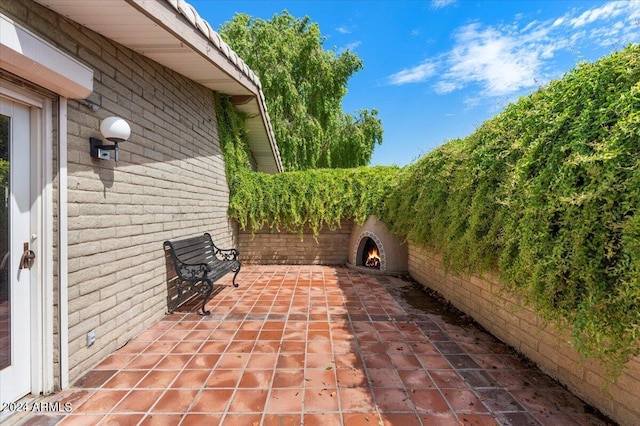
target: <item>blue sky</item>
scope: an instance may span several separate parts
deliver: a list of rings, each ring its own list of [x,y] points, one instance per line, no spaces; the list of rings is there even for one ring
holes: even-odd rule
[[[384,142],[374,150],[371,165],[406,165],[448,140],[468,135],[484,121],[501,111],[506,105],[531,92],[553,79],[559,78],[582,61],[592,61],[640,40],[640,0],[622,1],[504,0],[482,1],[458,0],[408,1],[349,1],[257,1],[188,0],[216,31],[236,13],[245,13],[256,18],[269,19],[285,10],[297,17],[308,16],[319,25],[322,35],[326,36],[325,48],[341,52],[349,48],[364,61],[364,68],[351,78],[343,104],[345,112],[353,112],[359,109],[377,109],[384,126]]]

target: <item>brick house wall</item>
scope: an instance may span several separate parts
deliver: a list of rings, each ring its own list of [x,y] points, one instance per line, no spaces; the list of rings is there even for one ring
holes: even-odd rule
[[[350,235],[353,227],[353,222],[345,219],[335,231],[324,227],[315,239],[312,230],[305,230],[303,234],[282,230],[278,232],[273,232],[267,228],[254,231],[249,230],[239,231],[238,236],[238,246],[241,260],[248,264],[308,264],[341,265],[346,264],[348,260]]]
[[[580,356],[569,344],[572,338],[567,330],[560,330],[542,320],[514,294],[501,289],[497,277],[490,274],[479,276],[474,275],[462,277],[445,272],[441,256],[427,249],[411,244],[409,248],[409,271],[412,277],[423,285],[437,291],[459,309],[472,317],[487,330],[531,359],[544,371],[565,385],[577,395],[621,424],[636,425],[640,415],[640,357],[635,357],[630,360],[622,374],[615,382],[607,387],[603,386],[607,378],[606,374],[596,362],[590,360],[582,361]]]
[[[74,100],[68,100],[68,274],[69,379],[71,383],[85,371],[164,315],[167,309],[167,274],[162,244],[164,240],[210,232],[217,245],[227,247],[235,244],[235,227],[227,215],[228,191],[214,108],[212,91],[35,3],[28,1],[3,4],[4,12],[62,50],[94,70],[94,91],[87,99],[101,107],[95,112]],[[89,137],[100,137],[99,126],[103,119],[113,115],[123,117],[133,129],[129,141],[121,143],[119,163],[94,159],[89,156]],[[95,329],[96,341],[90,348],[86,344],[86,334]]]

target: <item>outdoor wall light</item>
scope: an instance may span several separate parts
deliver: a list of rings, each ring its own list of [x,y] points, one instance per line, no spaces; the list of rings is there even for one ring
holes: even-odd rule
[[[131,129],[129,125],[124,119],[117,117],[108,117],[101,122],[100,130],[104,138],[114,143],[113,145],[104,145],[101,139],[94,138],[90,138],[90,152],[91,156],[99,159],[108,160],[110,159],[110,155],[109,151],[114,151],[114,159],[117,164],[118,160],[118,143],[128,140],[131,132]]]

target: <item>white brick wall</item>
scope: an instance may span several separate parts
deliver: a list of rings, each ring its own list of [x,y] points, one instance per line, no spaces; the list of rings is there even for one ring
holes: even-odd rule
[[[61,49],[91,67],[94,72],[94,92],[87,99],[102,107],[96,113],[70,99],[68,105],[68,155],[69,327],[70,379],[71,383],[104,357],[161,317],[166,311],[167,284],[164,252],[162,246],[163,240],[210,232],[216,245],[229,248],[235,243],[233,223],[227,217],[228,192],[211,91],[34,3],[25,1],[2,5],[12,17]],[[131,140],[120,144],[120,162],[93,160],[89,154],[89,137],[100,137],[99,126],[101,120],[112,115],[122,116],[132,126]],[[96,330],[97,339],[94,346],[86,348],[86,332]]]

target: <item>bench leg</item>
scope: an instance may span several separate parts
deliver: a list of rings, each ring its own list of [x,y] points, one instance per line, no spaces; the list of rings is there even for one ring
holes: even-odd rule
[[[235,281],[238,274],[240,270],[240,266],[238,266],[238,268],[235,272],[232,280],[233,286],[236,288],[238,288],[239,284]]]
[[[202,311],[204,316],[210,315],[210,311],[205,310],[205,306],[209,299],[212,293],[213,289],[213,284],[211,280],[205,277],[201,283],[199,290],[200,293],[203,294]]]
[[[176,298],[174,302],[169,307],[169,314],[173,314],[175,310],[180,304],[182,301],[182,295],[183,291],[182,286],[185,283],[182,281],[176,281],[176,282],[174,286],[176,290]]]

